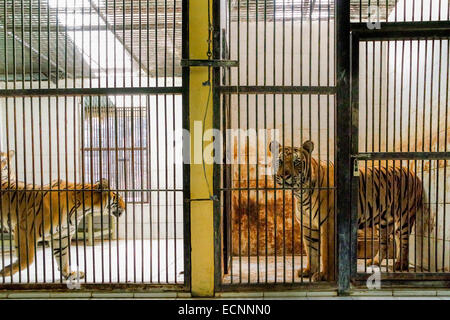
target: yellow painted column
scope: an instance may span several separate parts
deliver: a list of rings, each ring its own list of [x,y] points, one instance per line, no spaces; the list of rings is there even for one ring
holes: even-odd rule
[[[208,67],[191,67],[190,72],[190,92],[189,90],[191,141],[191,172],[190,176],[191,200],[191,291],[193,296],[206,297],[214,295],[214,239],[213,216],[213,201],[198,201],[194,199],[208,199],[212,189],[208,192],[208,185],[205,178],[201,161],[201,151],[202,131],[198,129],[200,124],[205,125],[205,130],[212,128],[212,94],[210,95],[209,108],[205,123],[203,124],[204,114],[206,109],[209,92],[209,87],[201,84],[208,79]],[[190,0],[189,5],[189,59],[207,59],[208,43],[208,0]],[[213,178],[213,165],[206,165],[206,176],[211,189]]]

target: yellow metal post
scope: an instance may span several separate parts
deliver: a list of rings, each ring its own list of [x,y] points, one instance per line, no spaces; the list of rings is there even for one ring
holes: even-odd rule
[[[198,201],[194,199],[207,199],[212,191],[208,189],[208,185],[205,178],[201,161],[202,135],[201,126],[199,130],[195,130],[200,124],[205,126],[205,130],[212,128],[212,97],[209,93],[210,88],[201,84],[208,79],[208,67],[191,67],[190,72],[190,92],[189,90],[191,141],[191,172],[190,176],[191,186],[191,280],[192,296],[205,297],[214,295],[214,239],[213,216],[213,201]],[[207,59],[208,43],[208,0],[191,0],[189,4],[189,59]],[[206,177],[211,188],[213,179],[213,165],[206,165]],[[203,123],[204,115],[207,105],[209,95],[209,109],[205,123]]]

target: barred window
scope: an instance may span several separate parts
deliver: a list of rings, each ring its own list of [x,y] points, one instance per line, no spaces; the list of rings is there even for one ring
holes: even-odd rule
[[[148,185],[147,174],[149,163],[148,153],[147,110],[145,103],[141,103],[132,97],[111,98],[103,97],[84,97],[82,110],[83,128],[82,146],[83,159],[81,164],[85,183],[93,183],[103,178],[108,179],[112,190],[117,190],[125,197],[128,202],[141,203],[147,203],[149,198],[146,190]]]

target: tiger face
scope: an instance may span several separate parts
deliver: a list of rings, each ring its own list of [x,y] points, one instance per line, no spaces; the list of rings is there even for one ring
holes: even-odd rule
[[[274,158],[278,160],[275,163],[275,179],[276,183],[282,186],[293,187],[299,187],[306,184],[309,179],[311,155],[314,148],[314,145],[312,141],[305,141],[301,148],[295,147],[284,147],[276,142],[270,142],[269,148],[275,156]]]
[[[99,193],[101,196],[101,201],[103,208],[107,210],[111,213],[118,218],[124,212],[126,208],[125,203],[121,195],[115,192],[108,190],[110,189],[108,181],[106,179],[102,179],[94,185],[94,188],[100,191]],[[97,204],[101,203],[99,200]]]
[[[121,195],[117,193],[113,192],[109,192],[109,198],[110,200],[106,208],[115,216],[119,218],[125,210],[125,203]]]
[[[0,170],[1,180],[7,180],[8,176],[13,179],[13,173],[11,169],[10,168],[10,164],[15,154],[16,153],[12,150],[11,149],[8,153],[0,152]]]

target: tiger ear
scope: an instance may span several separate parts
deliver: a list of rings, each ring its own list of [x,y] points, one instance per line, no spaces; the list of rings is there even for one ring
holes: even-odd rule
[[[310,140],[308,140],[304,142],[302,146],[307,152],[311,154],[314,149],[314,143]]]
[[[269,146],[269,150],[272,154],[276,154],[280,152],[282,148],[282,146],[276,141],[272,141],[271,143],[270,141],[268,148]]]
[[[1,161],[1,169],[5,168],[8,164],[11,159],[15,154],[16,153],[12,150],[11,150],[7,153],[1,153],[1,157],[0,155]]]
[[[96,189],[102,190],[107,189],[109,189],[109,181],[106,179],[102,179],[95,184]]]

